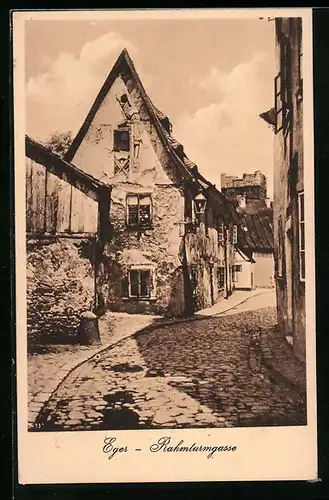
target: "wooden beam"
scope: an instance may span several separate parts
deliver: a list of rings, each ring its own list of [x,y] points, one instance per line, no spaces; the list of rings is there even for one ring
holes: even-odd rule
[[[100,182],[71,164],[65,161],[58,156],[52,153],[42,146],[35,142],[27,138],[26,143],[26,155],[37,163],[42,165],[50,172],[79,190],[89,197],[98,202],[98,196],[97,192],[100,187],[107,186]]]

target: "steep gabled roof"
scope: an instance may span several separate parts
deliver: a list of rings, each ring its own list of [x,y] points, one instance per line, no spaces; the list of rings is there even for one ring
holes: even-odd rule
[[[273,228],[273,217],[271,213],[268,212],[260,213],[251,214],[245,213],[241,216],[238,228],[238,236],[239,246],[245,251],[273,252],[274,245]]]
[[[107,78],[95,100],[85,120],[65,156],[65,160],[70,162],[73,158],[84,138],[97,112],[115,80],[121,71],[128,70],[131,74],[134,81],[142,96],[147,109],[164,147],[175,165],[179,170],[183,178],[191,180],[202,186],[215,201],[226,208],[235,222],[238,222],[237,214],[232,204],[229,199],[199,173],[197,165],[189,159],[185,153],[183,146],[171,135],[172,127],[170,120],[163,112],[156,108],[146,92],[127,50],[125,48],[119,56]]]
[[[82,142],[97,112],[104,100],[116,78],[121,72],[128,69],[132,76],[138,89],[142,96],[144,102],[154,124],[160,138],[165,148],[175,164],[179,169],[184,178],[192,177],[179,154],[183,147],[170,136],[171,125],[168,118],[160,111],[155,107],[146,92],[127,50],[123,49],[96,98],[85,120],[64,157],[66,161],[71,161]]]

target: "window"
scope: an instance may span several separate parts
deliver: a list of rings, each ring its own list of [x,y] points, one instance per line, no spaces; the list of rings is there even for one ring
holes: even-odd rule
[[[223,245],[224,243],[224,224],[225,223],[221,222],[218,227],[218,243],[219,245]]]
[[[224,288],[224,275],[225,277],[224,271],[224,267],[219,267],[217,272],[218,284],[218,289],[220,290]]]
[[[123,94],[120,98],[120,102],[124,104],[128,102],[128,98],[126,94]]]
[[[121,129],[119,130],[115,130],[114,133],[114,151],[129,151],[130,149],[130,135],[128,130],[126,129]]]
[[[277,266],[277,274],[280,279],[283,275],[283,229],[282,220],[281,216],[279,216],[278,221],[278,245]]]
[[[305,281],[305,230],[304,223],[305,225],[304,218],[304,193],[302,192],[298,194],[298,201],[299,223],[299,273],[300,281]]]
[[[232,274],[233,281],[234,283],[238,282],[238,272],[241,272],[242,270],[242,265],[234,265],[232,270],[233,272],[233,276]]]
[[[127,223],[129,227],[149,228],[151,225],[151,198],[149,195],[135,194],[127,196]]]
[[[233,245],[236,245],[237,243],[237,226],[235,225],[233,226],[232,241]]]
[[[128,273],[128,296],[134,298],[149,298],[151,295],[151,270],[129,270]]]

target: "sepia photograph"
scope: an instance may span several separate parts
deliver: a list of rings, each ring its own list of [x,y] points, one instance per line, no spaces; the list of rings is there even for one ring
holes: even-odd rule
[[[24,123],[19,130],[24,141],[25,172],[18,171],[24,185],[24,216],[25,324],[26,394],[26,419],[22,424],[30,437],[77,432],[80,440],[91,431],[103,431],[104,453],[112,450],[119,431],[151,430],[151,451],[189,451],[169,448],[174,444],[188,446],[183,439],[169,437],[171,430],[254,428],[308,427],[309,422],[307,380],[307,280],[312,281],[312,237],[312,193],[313,164],[305,165],[304,94],[304,20],[302,14],[268,16],[266,9],[245,16],[157,18],[123,16],[117,18],[84,16],[24,17],[24,52]],[[227,451],[234,451],[232,437],[227,442]]]

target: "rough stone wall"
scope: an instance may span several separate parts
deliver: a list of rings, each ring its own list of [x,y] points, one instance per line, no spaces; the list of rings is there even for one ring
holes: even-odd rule
[[[243,188],[248,187],[259,186],[263,188],[266,193],[267,185],[267,180],[265,175],[261,171],[257,171],[252,174],[244,173],[241,179],[235,176],[227,176],[225,173],[221,175],[221,189],[236,188]]]
[[[106,251],[104,262],[105,281],[108,280],[108,285],[106,301],[110,310],[123,311],[134,313],[150,313],[174,315],[181,315],[184,311],[184,301],[182,263],[182,239],[178,222],[182,220],[182,194],[178,189],[170,187],[162,188],[158,187],[151,192],[152,200],[152,228],[141,231],[130,230],[126,226],[126,203],[127,185],[117,185],[112,192],[112,210],[111,214],[112,232],[112,241]],[[156,297],[149,300],[135,300],[124,296],[122,285],[130,264],[144,264],[144,260],[154,269]],[[140,262],[129,260],[129,254],[136,249],[141,255]]]
[[[221,188],[223,193],[231,199],[240,202],[241,196],[245,196],[246,210],[251,209],[253,211],[262,209],[266,207],[267,187],[267,180],[265,175],[261,171],[257,171],[253,174],[243,174],[242,178],[231,176],[224,174],[221,175]]]
[[[77,341],[77,332],[82,312],[91,308],[94,300],[94,276],[93,267],[89,258],[92,254],[92,243],[88,240],[77,240],[61,238],[57,239],[27,240],[27,324],[28,344],[30,348],[35,344],[52,343],[69,343]]]
[[[224,267],[224,247],[218,245],[218,234],[217,229],[213,227],[209,227],[207,236],[206,234],[205,227],[202,222],[194,234],[193,232],[187,234],[186,241],[188,267],[194,274],[196,282],[195,299],[195,311],[211,306],[212,304],[211,290],[213,290],[213,299],[215,303],[222,295],[219,288],[217,271],[219,267]]]

